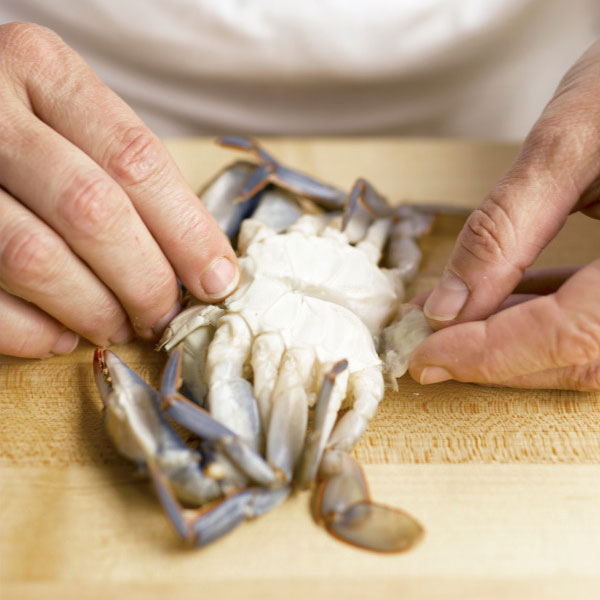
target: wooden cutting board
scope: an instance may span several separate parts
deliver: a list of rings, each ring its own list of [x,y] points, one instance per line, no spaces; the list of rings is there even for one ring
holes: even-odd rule
[[[312,522],[308,510],[309,494],[299,494],[263,518],[247,524],[205,550],[188,549],[178,541],[145,480],[134,477],[132,465],[117,455],[102,427],[101,404],[91,374],[92,347],[84,342],[72,355],[44,361],[2,358],[0,385],[2,423],[0,457],[1,598],[213,597],[314,598],[378,596],[388,598],[600,598],[600,393],[497,389],[451,382],[425,387],[403,377],[398,393],[388,392],[376,417],[355,451],[365,470],[375,499],[407,509],[425,525],[426,535],[419,547],[403,555],[381,556],[354,549],[335,541]],[[286,139],[265,141],[269,149],[283,161],[348,189],[358,175],[369,177],[392,201],[420,201],[474,207],[512,160],[516,146],[445,140],[393,139]],[[539,260],[540,265],[584,263],[600,255],[599,224],[576,214]],[[216,147],[208,140],[173,140],[167,144],[193,187],[198,188],[220,167],[240,155]],[[464,219],[447,216],[438,219],[431,234],[423,239],[424,263],[414,290],[429,288],[440,274]],[[121,356],[151,382],[156,383],[165,358],[140,341],[116,349]]]

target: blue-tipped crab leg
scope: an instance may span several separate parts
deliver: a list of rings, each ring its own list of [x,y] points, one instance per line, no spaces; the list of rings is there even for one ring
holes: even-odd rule
[[[416,544],[422,537],[424,531],[420,523],[404,511],[372,502],[370,498],[365,478],[359,465],[350,455],[343,451],[329,450],[324,455],[321,471],[326,473],[325,478],[320,485],[313,508],[316,520],[323,523],[328,532],[338,539],[361,548],[382,553],[391,553],[404,551]]]
[[[290,491],[287,487],[274,490],[263,488],[248,488],[206,508],[193,510],[183,508],[173,493],[166,479],[158,469],[150,465],[155,489],[163,507],[181,538],[192,543],[197,546],[204,546],[221,537],[232,530],[244,521],[264,514],[282,502],[288,495]]]
[[[281,476],[272,469],[266,461],[243,440],[231,430],[217,421],[207,412],[180,394],[181,377],[182,349],[180,345],[171,354],[164,371],[161,387],[162,403],[161,407],[171,418],[203,439],[214,443],[223,450],[228,457],[252,480],[261,485],[268,487],[277,486],[281,481]]]
[[[216,143],[224,147],[247,151],[253,153],[261,162],[270,163],[276,163],[275,159],[270,155],[252,139],[242,136],[224,136],[217,139]]]
[[[344,231],[352,216],[360,205],[373,218],[386,218],[394,215],[394,208],[390,206],[387,202],[366,179],[359,178],[354,184],[347,198],[343,208],[342,229]]]
[[[332,420],[328,419],[333,389],[335,384],[336,376],[343,372],[348,366],[348,360],[342,360],[335,364],[324,379],[316,404],[313,428],[307,438],[299,468],[296,474],[294,483],[297,488],[303,489],[309,486],[316,476],[331,429],[325,425]]]
[[[275,170],[273,163],[267,163],[257,167],[248,177],[244,183],[241,192],[236,200],[236,204],[240,203],[243,204],[251,197],[256,195],[263,190],[271,181],[272,176]]]
[[[216,142],[222,146],[250,152],[258,158],[261,164],[249,177],[239,198],[239,202],[244,202],[247,198],[266,187],[270,182],[299,195],[313,199],[331,209],[340,209],[344,206],[346,199],[346,193],[338,188],[319,181],[307,175],[284,166],[260,147],[255,141],[244,137],[229,136],[220,138]]]

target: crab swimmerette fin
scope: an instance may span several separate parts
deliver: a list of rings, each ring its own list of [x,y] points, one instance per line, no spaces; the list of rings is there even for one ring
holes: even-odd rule
[[[402,510],[376,503],[371,501],[365,477],[358,463],[347,453],[333,450],[327,452],[330,456],[325,456],[324,462],[337,471],[322,482],[318,490],[314,509],[316,519],[322,522],[329,533],[341,540],[364,549],[385,553],[401,552],[410,548],[422,538],[424,530],[418,521]]]

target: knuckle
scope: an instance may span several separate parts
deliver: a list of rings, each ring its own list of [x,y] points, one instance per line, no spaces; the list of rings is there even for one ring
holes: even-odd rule
[[[105,344],[110,334],[115,331],[124,318],[124,314],[120,306],[116,303],[107,302],[94,305],[94,310],[87,315],[84,321],[75,328],[77,332],[85,338],[97,344]]]
[[[107,163],[109,172],[125,185],[139,185],[154,177],[162,171],[168,160],[167,154],[159,141],[146,127],[141,126],[126,127],[122,132],[117,134],[117,141],[112,144],[108,151]]]
[[[121,215],[123,207],[114,196],[114,185],[108,178],[95,176],[85,178],[76,177],[72,184],[67,187],[59,200],[58,208],[60,216],[70,231],[86,237],[97,237],[110,228]]]
[[[595,323],[581,315],[567,321],[568,325],[558,329],[554,342],[554,362],[558,366],[583,365],[594,361],[600,358],[600,323]]]
[[[558,388],[563,389],[569,389],[584,392],[600,391],[600,361],[594,361],[588,364],[573,366],[558,370]]]
[[[529,133],[524,143],[522,152],[517,162],[526,181],[533,185],[542,180],[546,180],[553,186],[558,185],[556,178],[566,165],[571,165],[588,159],[585,140],[590,135],[598,135],[598,128],[592,124],[597,120],[590,115],[589,103],[581,102],[575,104],[566,92],[563,98],[563,95],[554,98]]]
[[[499,262],[511,262],[507,249],[515,247],[516,237],[512,223],[501,203],[494,196],[490,196],[485,203],[471,214],[460,236],[459,241],[461,247],[483,262],[495,264]]]
[[[135,315],[132,319],[132,322],[136,328],[155,325],[154,321],[162,316],[171,306],[175,301],[177,297],[177,285],[175,276],[171,269],[161,268],[153,272],[153,277],[146,280],[135,287],[136,293],[127,303],[131,313]]]
[[[173,230],[176,234],[171,237],[173,247],[177,247],[184,251],[191,249],[200,256],[210,256],[210,247],[215,241],[214,231],[211,230],[212,220],[205,215],[202,211],[190,206],[183,206],[178,208],[174,208],[171,214],[173,226]]]
[[[0,26],[0,54],[6,57],[11,57],[21,59],[28,59],[37,58],[57,51],[62,42],[59,36],[51,30],[43,26],[34,23],[26,22],[13,22]]]
[[[46,328],[42,322],[27,323],[27,329],[23,331],[23,335],[17,335],[12,337],[12,341],[8,342],[7,347],[3,349],[5,353],[16,356],[33,358],[45,356],[51,351],[58,335],[49,338]]]
[[[561,153],[569,145],[563,119],[547,111],[545,115],[541,117],[526,138],[525,146],[529,155],[533,155],[537,156],[540,162],[546,162],[551,157],[555,157]]]
[[[48,282],[54,279],[56,267],[56,258],[61,250],[59,240],[49,232],[41,231],[31,231],[23,227],[16,230],[9,238],[4,246],[0,258],[1,269],[11,278],[17,275],[19,283],[29,285],[34,282],[38,285]]]
[[[585,365],[578,370],[576,377],[576,388],[580,391],[600,391],[600,361],[596,361],[591,364]]]

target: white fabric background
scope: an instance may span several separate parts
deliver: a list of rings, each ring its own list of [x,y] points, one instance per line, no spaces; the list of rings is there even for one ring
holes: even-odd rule
[[[393,134],[446,135],[506,139],[521,139],[546,103],[564,72],[600,34],[600,0],[307,0],[303,2],[274,0],[0,0],[0,22],[27,20],[53,28],[90,63],[99,76],[128,102],[160,136],[232,132],[262,134]]]

